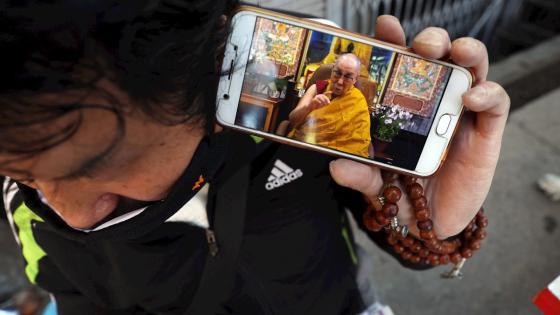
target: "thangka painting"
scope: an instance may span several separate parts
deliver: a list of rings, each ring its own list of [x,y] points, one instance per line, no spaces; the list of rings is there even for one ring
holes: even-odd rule
[[[305,36],[305,29],[298,27],[289,25],[279,22],[258,18],[256,24],[252,47],[249,59],[253,62],[266,70],[266,66],[274,68],[278,68],[277,76],[282,77],[294,75],[299,62],[299,56],[303,47]],[[274,67],[271,63],[275,63]]]
[[[431,116],[434,107],[438,104],[445,87],[442,83],[449,70],[448,68],[425,60],[410,56],[399,54],[397,58],[393,72],[383,102],[386,105],[398,105],[405,108],[412,113],[425,117]]]

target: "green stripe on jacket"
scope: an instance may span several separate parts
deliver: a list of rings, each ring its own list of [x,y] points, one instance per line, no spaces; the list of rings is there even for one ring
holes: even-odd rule
[[[39,260],[46,255],[43,249],[37,243],[33,234],[32,227],[32,221],[45,222],[40,217],[33,212],[24,204],[21,204],[15,211],[13,216],[15,224],[16,224],[19,230],[18,235],[22,248],[23,255],[26,262],[25,272],[30,282],[34,284],[36,283],[36,278],[39,271]]]

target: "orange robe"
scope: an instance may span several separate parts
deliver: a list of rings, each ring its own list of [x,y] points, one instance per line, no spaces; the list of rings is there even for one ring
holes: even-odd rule
[[[330,104],[314,111],[308,114],[304,122],[292,131],[291,137],[308,143],[315,144],[364,157],[369,157],[368,150],[371,142],[370,129],[370,115],[367,103],[365,98],[359,89],[352,87],[345,95],[338,96],[331,100]],[[331,89],[329,84],[327,90]]]

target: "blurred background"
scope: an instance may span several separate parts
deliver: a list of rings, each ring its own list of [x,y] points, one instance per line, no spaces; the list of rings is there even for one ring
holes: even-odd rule
[[[502,84],[508,92],[512,101],[510,117],[504,138],[501,157],[490,195],[485,206],[490,223],[483,247],[464,267],[464,280],[444,280],[438,275],[451,267],[441,267],[421,272],[403,269],[389,256],[365,241],[358,231],[357,238],[368,251],[374,252],[373,273],[377,283],[376,291],[385,303],[389,304],[396,315],[407,314],[541,314],[531,299],[560,273],[560,202],[554,202],[538,189],[536,182],[545,173],[560,174],[560,1],[553,0],[262,0],[246,2],[269,8],[329,19],[347,29],[366,34],[373,34],[376,16],[390,13],[400,19],[410,42],[414,35],[427,26],[439,26],[448,30],[452,39],[464,36],[472,36],[481,40],[488,46],[491,62],[489,79]],[[24,276],[22,257],[5,220],[0,220],[0,311],[22,305],[38,304],[21,313],[36,314],[45,300],[45,294],[30,287]]]

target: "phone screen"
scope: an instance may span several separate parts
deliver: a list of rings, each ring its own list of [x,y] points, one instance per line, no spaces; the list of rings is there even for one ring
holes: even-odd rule
[[[378,47],[320,32],[264,18],[258,17],[255,26],[235,120],[235,125],[283,136],[296,140],[367,158],[406,169],[415,170],[452,71],[450,67]]]

